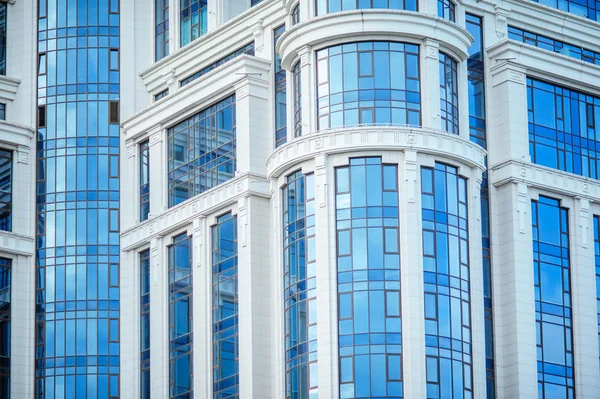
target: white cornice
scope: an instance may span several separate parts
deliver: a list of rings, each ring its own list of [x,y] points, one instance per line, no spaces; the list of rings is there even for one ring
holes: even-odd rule
[[[0,143],[4,143],[14,145],[18,145],[30,148],[33,146],[33,140],[35,136],[35,131],[33,128],[11,122],[0,120]]]
[[[19,85],[21,84],[21,80],[3,75],[0,75],[0,100],[14,101]]]

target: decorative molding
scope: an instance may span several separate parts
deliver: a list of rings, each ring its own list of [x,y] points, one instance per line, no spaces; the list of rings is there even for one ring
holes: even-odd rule
[[[20,146],[19,144],[18,149],[18,155],[17,162],[20,163],[25,164],[29,164],[30,151],[30,147]]]
[[[193,239],[194,251],[192,255],[196,267],[200,267],[202,264],[203,253],[202,249],[203,237],[203,229],[206,223],[206,217],[202,216],[193,220]]]
[[[252,29],[252,33],[254,38],[255,49],[256,51],[260,51],[263,49],[264,45],[264,34],[263,21],[264,20],[260,19],[253,25]]]
[[[527,210],[528,210],[530,206],[529,202],[527,185],[522,183],[517,183],[517,207],[519,226],[519,234],[525,234],[527,222],[526,221]]]
[[[35,252],[35,242],[34,238],[29,236],[5,231],[0,231],[0,252],[14,255],[33,256]]]
[[[239,198],[237,202],[238,206],[238,211],[237,215],[238,221],[238,229],[239,233],[238,235],[238,239],[242,247],[247,247],[247,229],[248,225],[247,204],[248,201],[246,196]]]
[[[236,102],[248,96],[249,94],[248,85],[246,85],[239,87],[236,91]]]
[[[315,180],[317,197],[316,199],[320,208],[327,208],[327,193],[328,195],[327,186],[328,188],[327,179],[327,175],[326,171],[327,163],[327,155],[322,154],[315,157]]]
[[[502,39],[507,36],[508,28],[507,20],[510,12],[510,10],[496,4],[495,9],[496,10],[495,17],[495,32],[498,38]]]
[[[162,242],[163,241],[161,236],[151,238],[150,243],[150,255],[152,282],[154,286],[158,286],[158,278],[160,267],[160,257]]]
[[[407,202],[413,204],[416,202],[417,190],[417,179],[418,173],[417,156],[417,152],[413,150],[405,150],[404,154],[405,156],[405,172],[406,194]]]
[[[590,200],[583,198],[577,198],[578,205],[579,209],[579,226],[581,230],[581,244],[582,248],[588,248],[588,234],[590,219]]]

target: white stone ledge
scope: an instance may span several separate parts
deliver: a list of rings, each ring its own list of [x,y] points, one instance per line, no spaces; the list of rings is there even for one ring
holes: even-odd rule
[[[432,15],[411,11],[384,9],[363,9],[350,11],[336,12],[309,19],[293,27],[282,35],[278,43],[278,51],[281,55],[282,67],[289,70],[300,49],[305,46],[311,46],[316,49],[336,45],[342,43],[369,40],[402,41],[418,43],[427,38],[433,39],[440,42],[440,49],[452,52],[461,62],[468,58],[468,48],[473,41],[472,36],[463,28],[452,22]]]
[[[277,177],[295,165],[308,159],[312,159],[319,154],[331,154],[347,152],[370,150],[381,150],[400,151],[408,149],[423,153],[441,156],[461,162],[469,166],[485,170],[484,159],[486,151],[476,144],[455,135],[429,128],[390,126],[365,126],[326,130],[302,136],[276,149],[267,160],[268,179]]]
[[[35,248],[34,247],[34,238],[29,236],[14,233],[5,231],[0,231],[0,254],[4,253],[9,254],[16,255],[33,256]]]
[[[30,148],[33,140],[35,136],[35,129],[31,127],[26,126],[2,120],[0,120],[0,146],[2,143],[11,144],[16,146],[20,145],[25,147]]]
[[[5,101],[12,101],[15,99],[18,88],[21,82],[19,79],[8,77],[4,75],[0,75],[0,100]]]
[[[600,181],[551,168],[527,162],[512,159],[504,161],[490,167],[490,183],[496,187],[499,187],[511,183],[523,183],[531,187],[567,196],[585,198],[593,202],[600,202]]]
[[[146,244],[154,237],[161,236],[192,223],[193,219],[204,216],[236,202],[242,197],[255,196],[270,198],[270,190],[266,177],[249,174],[244,174],[219,185],[199,195],[193,197],[131,228],[126,229],[121,232],[121,251],[129,251]]]

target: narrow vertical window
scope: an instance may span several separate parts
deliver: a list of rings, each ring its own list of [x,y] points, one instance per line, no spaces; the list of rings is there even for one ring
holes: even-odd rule
[[[148,249],[139,253],[140,271],[140,352],[140,399],[150,399],[150,336],[151,332],[150,317],[150,250]]]
[[[455,22],[455,4],[450,0],[437,0],[438,17],[446,19],[450,21]]]
[[[552,198],[542,196],[536,201],[532,201],[532,219],[533,257],[537,342],[538,398],[575,398],[572,320],[571,297],[568,213],[567,209],[560,206],[560,201]]]
[[[440,112],[441,118],[441,129],[450,133],[459,134],[458,92],[457,62],[445,53],[439,52],[440,81],[440,96],[441,108]]]
[[[10,362],[11,332],[11,259],[0,258],[0,398],[10,399]]]
[[[7,11],[8,3],[1,0],[0,5],[0,75],[6,75],[6,52],[7,40]]]
[[[0,230],[11,231],[12,227],[12,152],[10,151],[0,149]]]
[[[468,83],[469,105],[469,126],[471,140],[486,149],[485,91],[484,72],[483,24],[482,18],[471,14],[466,14],[466,26],[468,31],[475,39],[468,50],[469,56],[467,63],[468,67]]]
[[[149,142],[147,139],[139,145],[139,157],[140,179],[140,221],[145,221],[148,217],[150,210],[150,185],[149,176],[150,172],[149,159],[150,155]]]
[[[169,336],[170,340],[169,349],[169,398],[177,399],[193,397],[193,338],[192,329],[193,323],[192,300],[192,237],[184,233],[173,238],[173,243],[169,248]]]
[[[6,104],[2,103],[0,103],[0,120],[6,120]]]
[[[473,397],[472,373],[470,283],[466,179],[458,175],[458,168],[436,162],[435,168],[422,167],[421,172],[422,226],[425,314],[426,367],[427,399],[439,398],[458,399]]]
[[[207,6],[207,0],[181,0],[180,13],[180,34],[181,38],[180,42],[181,48],[192,41],[207,33],[207,17],[208,13]]]
[[[399,398],[403,396],[400,267],[398,188],[397,166],[382,164],[380,157],[350,158],[350,166],[336,168],[336,214],[339,338],[340,399],[361,398],[381,398],[390,397]]]
[[[287,176],[286,185],[282,188],[283,204],[283,223],[284,301],[286,399],[307,399],[316,397],[318,391],[317,336],[316,270],[315,207],[315,183],[313,174],[304,175],[299,171]]]
[[[237,217],[229,213],[217,218],[217,224],[212,227],[212,270],[213,302],[212,306],[213,314],[212,342],[213,346],[213,399],[238,398],[239,394],[239,359],[238,314],[238,268],[237,245]]]
[[[300,5],[299,3],[293,8],[292,13],[292,27],[300,22]]]
[[[595,260],[596,282],[597,303],[598,325],[598,341],[600,344],[600,216],[594,216],[593,222],[594,226],[594,242]],[[599,365],[600,363],[600,352],[599,354]]]
[[[287,111],[286,88],[286,70],[282,69],[280,56],[277,52],[277,44],[281,36],[285,31],[285,25],[282,25],[274,30],[274,48],[275,92],[275,148],[287,142]]]
[[[155,62],[163,58],[169,54],[169,0],[155,0]]]
[[[293,69],[294,96],[294,136],[298,137],[302,136],[302,104],[301,69],[300,60],[295,65]]]

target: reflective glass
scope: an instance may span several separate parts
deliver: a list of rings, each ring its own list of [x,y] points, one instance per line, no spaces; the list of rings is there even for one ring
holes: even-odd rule
[[[233,177],[236,164],[236,135],[235,112],[235,96],[231,96],[223,100],[168,129],[168,173],[169,207],[176,205],[190,198],[225,182]]]
[[[163,58],[169,54],[169,0],[155,0],[154,4],[155,6],[155,62]]]
[[[293,73],[294,95],[294,122],[295,126],[294,131],[294,136],[298,137],[302,136],[302,114],[301,91],[301,69],[300,62],[297,62],[293,68],[292,73]]]
[[[275,148],[287,142],[287,111],[286,88],[286,70],[282,69],[280,56],[277,52],[277,43],[285,31],[285,24],[273,30],[274,38],[273,46],[274,50],[275,80]]]
[[[530,155],[533,162],[544,166],[561,170],[583,176],[598,179],[600,171],[600,98],[553,84],[527,77],[528,113],[528,122]]]
[[[238,303],[238,271],[237,242],[237,217],[229,213],[217,218],[217,224],[212,227],[212,320],[213,374],[213,399],[239,398],[239,358]]]
[[[208,13],[207,4],[207,0],[180,0],[180,46],[182,47],[188,44],[192,41],[207,33],[208,26],[207,17]]]
[[[260,3],[263,0],[251,0],[251,6],[254,6]]]
[[[334,12],[343,11],[365,9],[393,9],[400,10],[417,11],[418,3],[416,0],[315,0],[316,12],[317,17],[318,16]]]
[[[437,7],[438,17],[446,19],[450,21],[455,22],[455,4],[450,0],[437,0]]]
[[[11,231],[12,227],[12,160],[12,152],[6,150],[0,149],[0,230],[7,231]]]
[[[340,399],[361,398],[381,398],[396,399],[403,398],[400,269],[398,188],[397,165],[382,164],[380,157],[350,158],[350,165],[336,169],[336,209],[337,249],[339,358],[340,380]]]
[[[118,327],[120,314],[119,293],[119,178],[118,171],[119,159],[120,130],[118,116],[119,102],[120,78],[118,64],[120,24],[119,9],[116,1],[74,0],[69,2],[39,1],[38,6],[37,42],[38,54],[37,106],[38,110],[36,185],[36,281],[35,398],[84,397],[103,399],[119,397],[120,351]]]
[[[140,347],[141,351],[140,356],[140,369],[141,373],[140,378],[140,399],[150,399],[150,334],[151,330],[150,319],[150,249],[139,252],[140,276]]]
[[[509,25],[508,30],[509,39],[515,40],[551,51],[574,58],[598,65],[600,65],[600,53],[589,50],[581,47],[568,44],[558,40],[553,39],[514,27],[510,26]]]
[[[0,120],[6,120],[6,104],[2,103],[0,103]]]
[[[315,183],[313,174],[304,175],[299,171],[287,176],[286,185],[282,188],[283,208],[284,299],[286,394],[286,399],[316,399],[318,395],[317,331],[316,270],[315,205]]]
[[[532,0],[535,2],[562,10],[583,17],[597,21],[600,21],[600,2],[592,0],[588,1],[582,0]]]
[[[471,140],[486,149],[485,93],[484,70],[483,31],[483,22],[482,18],[471,14],[466,14],[466,27],[468,31],[473,37],[474,41],[468,49],[469,57],[467,62],[468,66],[469,111],[469,127]]]
[[[598,317],[598,341],[600,344],[600,216],[594,216],[593,222],[594,226],[594,246],[595,260],[596,282],[597,311]],[[600,359],[600,352],[599,354],[599,361]]]
[[[560,201],[552,198],[540,196],[538,201],[532,201],[533,258],[537,341],[538,398],[571,399],[575,397],[572,321],[569,247],[568,210],[560,206]]]
[[[10,399],[11,395],[10,388],[10,367],[11,361],[10,357],[11,339],[11,259],[0,258],[0,398]]]
[[[190,76],[187,77],[180,81],[180,87],[182,87],[197,79],[216,68],[232,60],[241,55],[245,54],[254,56],[254,41],[242,47],[220,59]],[[167,93],[168,95],[168,88]]]
[[[6,75],[6,56],[7,34],[7,12],[8,2],[0,2],[0,75]]]
[[[147,140],[139,144],[140,180],[140,221],[145,221],[148,217],[150,209],[150,164],[149,166],[150,156],[149,141]]]
[[[292,27],[300,22],[300,5],[299,3],[293,8],[292,13]]]
[[[192,323],[193,319],[192,305],[192,237],[184,233],[173,238],[173,243],[169,248],[169,269],[168,273],[169,283],[169,355],[170,361],[169,376],[169,398],[180,399],[193,399],[193,369],[192,365],[193,343]]]
[[[411,44],[392,42],[360,42],[344,44],[317,51],[317,81],[318,129],[338,128],[344,126],[373,125],[421,126],[421,104],[419,74],[419,46]]]
[[[158,101],[163,98],[167,96],[169,94],[169,90],[168,88],[160,92],[155,95],[154,96],[154,101]]]
[[[450,133],[459,134],[458,92],[457,62],[447,54],[440,52],[439,55],[440,79],[441,125],[441,129]]]
[[[469,249],[467,203],[467,180],[459,175],[457,168],[437,162],[434,168],[422,167],[421,172],[423,261],[425,296],[425,324],[427,399],[468,399],[473,397],[472,369]]]

